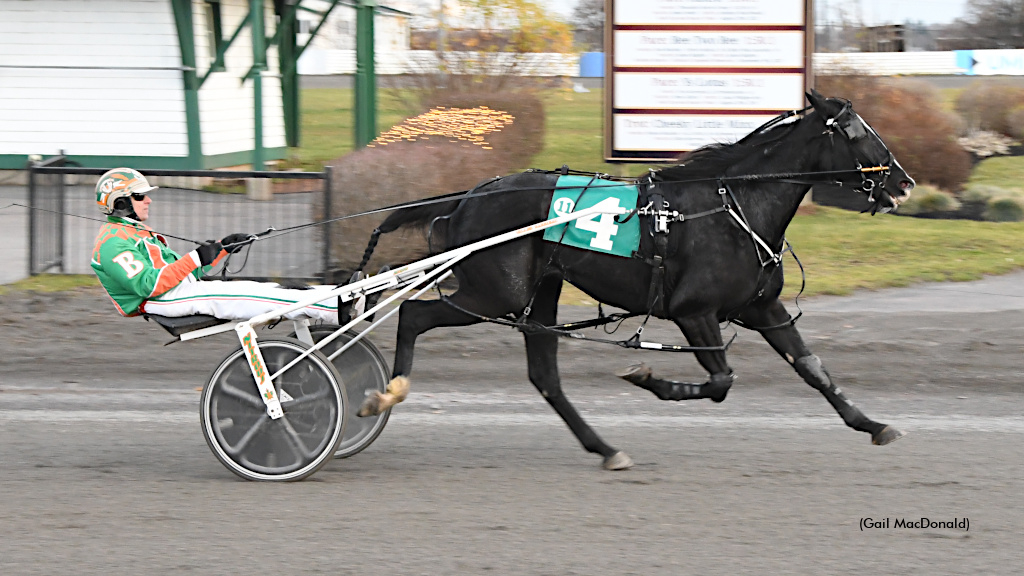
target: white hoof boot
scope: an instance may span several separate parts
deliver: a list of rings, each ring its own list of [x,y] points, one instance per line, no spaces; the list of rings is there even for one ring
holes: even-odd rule
[[[631,468],[634,464],[633,460],[624,452],[620,451],[604,459],[602,466],[607,470],[623,470]]]

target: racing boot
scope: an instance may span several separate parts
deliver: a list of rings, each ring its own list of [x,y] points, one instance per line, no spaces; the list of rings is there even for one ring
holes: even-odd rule
[[[359,313],[361,314],[364,311],[370,309],[376,305],[380,298],[382,291],[379,291],[365,296],[364,307]],[[378,275],[386,272],[390,270],[389,265],[385,265],[379,270]],[[375,313],[366,318],[366,321],[370,322],[374,321]]]
[[[354,300],[344,302],[339,295],[337,304],[338,310],[338,325],[344,325],[351,321],[354,311],[356,316],[360,315],[365,309],[366,296],[360,296]],[[356,271],[347,283],[339,286],[349,285],[366,278],[362,271]]]

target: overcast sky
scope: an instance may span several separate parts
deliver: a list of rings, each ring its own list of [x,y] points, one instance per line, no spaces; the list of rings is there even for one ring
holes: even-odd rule
[[[851,18],[856,19],[858,4],[861,12],[860,17],[866,26],[893,23],[902,23],[906,21],[921,21],[927,24],[947,23],[963,15],[967,0],[815,0],[815,9],[818,22],[839,19],[836,10],[841,6],[847,11]],[[578,0],[537,0],[537,2],[562,15],[568,19]]]

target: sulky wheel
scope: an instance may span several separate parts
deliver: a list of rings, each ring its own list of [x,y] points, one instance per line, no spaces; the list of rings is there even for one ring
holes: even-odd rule
[[[346,417],[347,426],[343,439],[335,454],[335,458],[347,458],[360,452],[371,444],[383,430],[390,414],[390,409],[377,416],[359,418],[356,414],[363,399],[373,391],[384,393],[389,380],[389,371],[386,361],[375,345],[365,337],[332,361],[347,392],[350,403]],[[355,337],[349,333],[344,333],[320,350],[328,357]],[[338,329],[337,325],[319,325],[309,327],[314,342],[318,342]]]
[[[274,380],[274,385],[282,402],[283,418],[271,419],[260,396],[244,352],[241,346],[225,358],[213,372],[203,391],[200,408],[200,419],[205,439],[216,457],[231,471],[248,480],[271,481],[294,481],[308,477],[328,462],[342,441],[349,406],[344,387],[339,384],[341,379],[331,363],[319,352],[313,352]],[[257,342],[269,374],[273,374],[309,348],[306,344],[290,339],[268,339]]]

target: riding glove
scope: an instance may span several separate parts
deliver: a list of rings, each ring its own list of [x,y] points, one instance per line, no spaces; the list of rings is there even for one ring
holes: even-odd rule
[[[216,241],[210,241],[197,248],[196,251],[201,265],[206,266],[212,263],[219,255],[222,249],[221,243]]]
[[[250,235],[243,233],[235,233],[225,237],[220,241],[225,250],[233,254],[241,250],[248,242]]]

